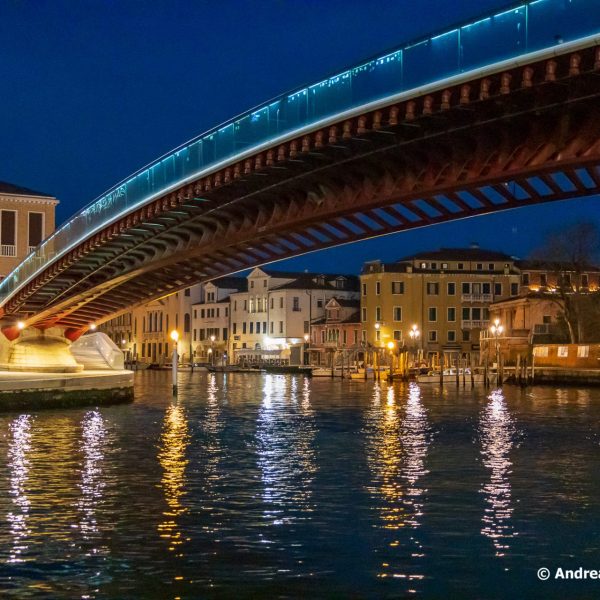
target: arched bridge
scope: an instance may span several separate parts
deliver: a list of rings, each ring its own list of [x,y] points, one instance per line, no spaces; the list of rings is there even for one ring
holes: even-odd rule
[[[286,257],[403,230],[539,203],[600,193],[600,15],[596,0],[539,0],[521,4],[413,42],[315,84],[284,95],[190,141],[131,176],[75,215],[22,262],[0,285],[0,295],[5,325],[20,319],[39,328],[59,325],[75,336],[87,328],[133,306],[202,281]]]

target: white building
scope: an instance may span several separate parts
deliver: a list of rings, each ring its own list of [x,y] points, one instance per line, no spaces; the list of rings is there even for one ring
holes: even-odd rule
[[[245,277],[223,277],[204,284],[203,300],[192,306],[192,344],[195,361],[216,364],[227,362],[227,352],[230,327],[230,294],[245,291],[247,287],[247,281]]]
[[[300,364],[304,361],[304,353],[312,322],[323,317],[325,313],[325,305],[331,297],[359,299],[358,277],[348,275],[282,272],[269,269],[255,268],[247,277],[247,291],[232,293],[230,299],[230,313],[231,331],[229,349],[230,361],[237,363],[249,363],[269,361],[281,363]]]

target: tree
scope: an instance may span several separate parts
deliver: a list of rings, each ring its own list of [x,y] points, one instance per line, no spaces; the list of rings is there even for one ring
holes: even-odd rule
[[[532,259],[547,271],[552,280],[551,291],[545,292],[545,296],[558,305],[568,331],[571,344],[588,340],[596,333],[591,324],[597,321],[600,315],[600,294],[590,291],[587,275],[598,270],[595,266],[600,246],[600,232],[595,224],[588,222],[578,222],[550,234],[544,244],[532,254]]]

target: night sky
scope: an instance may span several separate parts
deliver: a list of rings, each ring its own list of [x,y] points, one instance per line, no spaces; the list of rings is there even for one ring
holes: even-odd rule
[[[237,114],[288,90],[316,80],[413,38],[506,4],[500,0],[421,0],[417,2],[378,0],[268,0],[170,1],[0,0],[0,103],[0,179],[56,195],[61,201],[57,214],[59,223],[130,173],[188,139]],[[600,218],[596,198],[557,203],[466,220],[390,236],[278,263],[276,268],[357,271],[364,260],[379,258],[390,261],[415,251],[474,243],[523,257],[542,243],[545,234],[567,223]]]

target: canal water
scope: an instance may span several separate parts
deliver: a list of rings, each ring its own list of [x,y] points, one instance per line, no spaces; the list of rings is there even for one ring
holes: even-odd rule
[[[600,389],[538,387],[491,390],[394,383],[355,382],[284,375],[181,373],[179,398],[172,399],[169,372],[136,373],[136,400],[134,404],[97,408],[0,414],[0,598],[406,598],[599,598],[600,581],[554,581],[556,567],[600,569]],[[553,578],[540,582],[536,571],[548,567]]]

